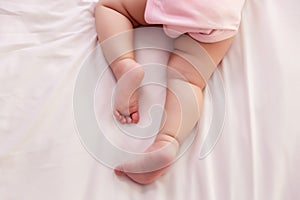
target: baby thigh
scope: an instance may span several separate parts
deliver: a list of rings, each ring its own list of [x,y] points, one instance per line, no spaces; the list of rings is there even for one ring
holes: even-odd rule
[[[96,8],[99,6],[103,6],[114,10],[118,12],[122,15],[128,18],[128,20],[132,23],[133,27],[137,27],[141,25],[147,25],[147,24],[144,18],[144,14],[146,5],[146,0],[100,0],[96,6]]]
[[[202,89],[205,87],[205,83],[210,77],[213,73],[225,55],[230,46],[232,42],[233,38],[228,38],[228,39],[212,43],[204,43],[196,40],[187,35],[183,35],[175,40],[174,45],[174,50],[170,57],[169,64],[170,67],[173,68],[180,73],[185,77],[187,81],[198,86]]]

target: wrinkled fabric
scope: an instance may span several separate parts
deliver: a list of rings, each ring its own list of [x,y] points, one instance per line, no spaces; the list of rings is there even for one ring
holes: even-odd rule
[[[77,131],[73,113],[73,92],[78,74],[85,59],[97,44],[93,13],[94,3],[85,2],[78,0],[52,1],[24,0],[0,0],[0,199],[17,200],[21,199],[30,200],[50,199],[63,200],[94,200],[98,199],[117,200],[127,200],[140,199],[149,200],[182,199],[197,200],[201,199],[218,200],[275,200],[299,198],[300,170],[300,131],[299,120],[300,116],[299,65],[299,2],[293,0],[277,2],[267,0],[247,1],[243,11],[240,29],[231,47],[219,68],[225,90],[226,115],[220,138],[208,156],[200,160],[199,156],[204,136],[209,128],[212,108],[209,91],[205,90],[205,102],[198,134],[192,146],[170,168],[168,172],[152,185],[144,186],[137,185],[125,177],[116,177],[112,169],[95,160],[82,144]],[[163,103],[164,88],[154,90],[150,87],[144,89],[141,95],[141,107],[152,102]],[[102,110],[107,107],[106,96],[98,95],[97,112],[101,121],[107,114]],[[154,57],[142,52],[138,55],[140,62],[157,59],[166,62],[167,54],[160,54]],[[107,94],[115,84],[112,74],[107,72],[107,83],[111,87],[102,89],[101,94]],[[131,144],[130,150],[138,150],[140,143]],[[127,140],[121,140],[122,144],[126,145]],[[221,88],[208,88],[215,91]],[[214,83],[215,74],[210,81]],[[114,134],[112,129],[108,134]]]

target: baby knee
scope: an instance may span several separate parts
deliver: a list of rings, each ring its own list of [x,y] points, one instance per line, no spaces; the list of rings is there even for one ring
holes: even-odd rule
[[[181,125],[180,132],[189,132],[194,127],[198,120],[199,120],[203,101],[203,96],[201,88],[195,85],[185,81],[178,79],[172,79],[168,80],[168,89],[175,95],[180,106],[181,114],[181,121],[182,119]]]

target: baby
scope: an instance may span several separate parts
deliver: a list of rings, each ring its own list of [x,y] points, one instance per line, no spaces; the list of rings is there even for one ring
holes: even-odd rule
[[[116,175],[126,175],[135,182],[142,184],[149,184],[156,180],[165,172],[177,155],[180,146],[187,137],[199,119],[203,101],[203,96],[202,92],[206,85],[206,82],[223,58],[231,43],[239,27],[241,11],[245,0],[175,0],[100,0],[95,9],[96,29],[104,54],[117,81],[114,109],[114,116],[122,123],[138,123],[139,119],[138,96],[138,88],[144,77],[143,67],[136,62],[133,47],[133,38],[132,31],[135,27],[161,25],[169,37],[176,38],[174,44],[174,50],[169,57],[167,77],[167,88],[164,119],[160,130],[153,143],[146,151],[146,156],[131,160],[116,167],[115,171]],[[109,38],[121,35],[125,33],[118,42],[105,43]],[[129,50],[118,56],[119,47]]]

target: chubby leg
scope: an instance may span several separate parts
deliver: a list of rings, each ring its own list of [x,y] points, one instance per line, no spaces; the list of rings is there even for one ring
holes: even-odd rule
[[[129,123],[133,122],[136,123],[139,121],[138,106],[138,94],[136,89],[139,87],[144,75],[143,69],[135,60],[133,49],[133,39],[132,28],[142,25],[146,25],[144,18],[144,13],[146,0],[141,0],[137,1],[133,0],[101,0],[96,6],[95,10],[96,28],[99,40],[105,56],[117,81],[117,84],[115,96],[114,115],[121,123]]]
[[[202,106],[202,90],[197,86],[179,79],[171,79],[168,81],[168,85],[165,108],[164,122],[153,144],[147,149],[146,154],[132,161],[127,162],[116,168],[116,172],[119,176],[124,173],[134,181],[141,184],[148,184],[153,182],[165,172],[170,164],[173,162],[177,155],[180,146],[186,138],[197,122],[200,116],[200,110]]]
[[[134,181],[141,184],[148,184],[153,182],[161,176],[175,159],[180,146],[187,137],[199,119],[203,101],[202,91],[205,86],[205,79],[208,79],[216,67],[223,57],[231,42],[231,39],[212,44],[201,44],[186,36],[181,41],[181,37],[179,43],[175,43],[175,51],[171,56],[168,65],[170,69],[168,75],[168,87],[165,106],[165,118],[164,123],[154,142],[146,151],[146,155],[130,161],[116,167],[116,174],[121,175],[125,174]],[[189,41],[192,45],[196,44],[195,49],[191,52],[192,47],[188,45]],[[204,69],[207,67],[213,69]],[[202,75],[201,71],[205,71]]]

